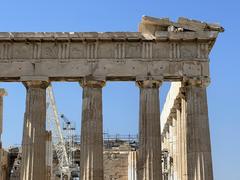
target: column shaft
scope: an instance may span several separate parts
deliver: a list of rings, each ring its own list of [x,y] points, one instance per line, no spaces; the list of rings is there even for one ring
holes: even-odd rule
[[[162,180],[161,165],[161,146],[160,123],[160,116],[159,93],[159,87],[160,83],[153,81],[145,81],[143,82],[138,82],[140,89],[140,111],[139,134],[139,151],[137,176],[138,176],[137,180]]]
[[[3,118],[3,97],[0,93],[0,150],[2,147],[2,138],[1,140],[2,132]]]
[[[27,89],[26,105],[26,109],[24,121],[23,140],[22,149],[23,147],[23,161],[21,175],[22,180],[46,180],[46,91],[47,83],[43,82],[26,82],[25,85]]]
[[[172,141],[173,145],[173,179],[176,180],[177,180],[177,146],[176,142],[177,144],[177,138],[176,140],[177,134],[176,135],[177,131],[177,124],[176,126],[177,122],[175,116],[173,119],[173,143]]]
[[[1,137],[3,128],[2,125],[3,127],[3,96],[6,96],[7,94],[5,90],[6,89],[0,88],[0,150],[2,147],[2,141]]]
[[[176,109],[176,113],[177,125],[176,123],[177,129],[177,147],[176,145],[177,151],[177,178],[178,180],[182,180],[182,158],[181,143],[182,142],[181,139],[181,115],[180,108],[178,108]]]
[[[183,97],[181,100],[181,107],[180,124],[180,147],[181,151],[180,155],[181,159],[181,176],[182,180],[188,180],[187,169],[187,163],[188,165],[187,156],[187,133],[188,129],[186,117],[186,101]]]
[[[81,180],[103,180],[104,176],[103,175],[103,135],[102,100],[102,88],[105,82],[96,82],[90,81],[92,82],[81,82],[83,89],[83,99],[82,112],[81,135],[81,157],[80,166]]]
[[[5,90],[1,88],[0,91],[0,180],[5,180],[6,178],[5,176],[7,171],[5,165],[6,167],[5,157],[2,156],[5,154],[4,149],[2,149],[2,138],[1,140],[3,125],[3,96],[5,96],[7,94]]]
[[[53,159],[53,155],[52,150],[53,152],[52,145],[53,147],[52,140],[52,133],[51,131],[47,131],[46,134],[46,163],[47,169],[46,178],[47,180],[51,180],[52,172]]]
[[[186,129],[186,142],[187,168],[186,166],[188,180],[213,180],[212,160],[211,153],[211,148],[209,127],[208,116],[207,96],[206,92],[206,88],[201,86],[191,84],[185,88],[185,100],[183,103],[183,112],[185,112],[186,124],[185,123]]]

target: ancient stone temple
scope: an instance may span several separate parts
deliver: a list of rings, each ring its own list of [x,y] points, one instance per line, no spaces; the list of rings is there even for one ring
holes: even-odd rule
[[[144,16],[139,26],[139,32],[113,32],[99,33],[95,32],[25,33],[0,33],[0,82],[22,82],[26,89],[26,106],[23,135],[21,176],[21,180],[47,180],[49,174],[46,157],[46,146],[48,133],[46,129],[46,89],[52,81],[64,81],[79,82],[79,88],[83,88],[82,122],[81,127],[80,180],[104,180],[103,135],[102,88],[107,85],[107,81],[135,81],[140,93],[139,122],[139,146],[136,158],[136,172],[138,180],[160,180],[165,179],[164,173],[169,170],[168,176],[175,180],[213,180],[209,126],[206,88],[210,81],[209,68],[209,54],[219,33],[225,31],[221,26],[180,17],[176,23],[166,18],[161,19]],[[172,85],[161,115],[160,114],[159,89],[164,81],[171,81]],[[161,158],[162,151],[168,152],[170,160],[170,170],[162,167]],[[1,98],[5,93],[0,93]]]

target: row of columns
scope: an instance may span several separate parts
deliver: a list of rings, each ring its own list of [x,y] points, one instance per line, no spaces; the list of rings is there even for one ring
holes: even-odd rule
[[[43,176],[43,174],[47,174],[46,161],[46,102],[46,90],[48,83],[44,81],[29,81],[24,83],[27,90],[26,109],[24,121],[23,142],[23,155],[21,177],[22,180],[43,180],[47,176]],[[88,80],[84,80],[79,83],[83,88],[83,96],[81,133],[81,157],[80,172],[81,180],[103,180],[103,129],[102,106],[102,88],[105,84],[105,81]],[[160,123],[159,119],[160,115],[159,98],[159,87],[162,82],[156,81],[138,81],[138,85],[140,88],[140,140],[139,138],[140,143],[138,167],[138,179],[152,180],[161,178],[161,152],[160,129]]]
[[[194,82],[187,81],[185,84],[185,96],[181,100],[181,108],[177,109],[176,116],[176,124],[177,148],[177,162],[179,163],[177,171],[181,180],[212,180],[211,152],[207,108],[206,87]],[[24,121],[23,142],[23,160],[21,175],[21,180],[47,180],[46,153],[46,89],[49,83],[44,81],[28,81],[23,83],[27,89],[26,104],[26,109]],[[139,140],[139,147],[137,167],[137,179],[142,180],[162,180],[161,163],[161,143],[160,120],[159,89],[162,82],[153,80],[136,81],[140,89]],[[81,133],[81,154],[80,175],[81,180],[103,180],[103,128],[102,105],[102,89],[105,84],[104,80],[83,80],[79,83],[83,88],[83,96]]]
[[[140,146],[138,158],[137,179],[150,180],[161,179],[161,154],[160,123],[159,119],[160,115],[159,96],[159,87],[162,82],[156,81],[138,81],[137,83],[140,88],[140,114],[139,129],[140,133],[139,140]],[[102,81],[82,81],[81,84],[83,88],[82,125],[81,136],[81,166],[80,172],[82,180],[103,180],[103,142],[102,111],[102,87],[106,84]]]
[[[171,110],[175,113],[171,113],[169,123],[165,131],[163,140],[164,144],[171,144],[168,148],[170,155],[173,159],[173,166],[174,172],[172,175],[174,180],[213,180],[213,175],[210,137],[208,117],[208,110],[206,88],[208,83],[205,81],[187,80],[182,83],[181,93],[175,102],[174,108]]]

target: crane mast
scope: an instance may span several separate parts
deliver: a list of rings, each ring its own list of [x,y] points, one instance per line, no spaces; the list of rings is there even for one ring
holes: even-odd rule
[[[52,139],[53,147],[56,152],[59,163],[59,167],[60,175],[67,175],[68,177],[70,176],[70,172],[69,165],[70,165],[68,157],[64,139],[61,129],[59,118],[54,95],[53,90],[51,85],[49,85],[49,87],[47,89],[47,121],[48,127],[52,132]]]
[[[65,140],[66,147],[69,163],[70,167],[74,167],[74,157],[73,153],[76,149],[75,150],[74,139],[75,131],[76,129],[74,123],[67,118],[63,113],[60,117],[62,118],[64,122],[63,129]]]

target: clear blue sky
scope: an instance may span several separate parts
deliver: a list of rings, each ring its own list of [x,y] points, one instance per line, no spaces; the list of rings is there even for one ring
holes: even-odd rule
[[[113,0],[44,0],[0,0],[0,31],[96,31],[100,32],[109,31],[136,31],[142,15],[147,15],[159,17],[169,17],[175,21],[179,16],[184,16],[209,22],[218,22],[225,27],[226,31],[220,35],[211,53],[211,74],[212,82],[208,89],[209,110],[214,168],[215,180],[240,180],[240,139],[240,120],[238,112],[240,112],[240,59],[239,55],[240,51],[240,2],[236,0],[201,0],[197,1],[191,0],[171,1],[151,0],[123,0],[119,1]],[[112,133],[128,134],[129,133],[137,134],[138,118],[138,89],[133,82],[127,82],[123,83],[108,83],[103,92],[104,114],[104,129]],[[23,117],[25,102],[25,90],[22,84],[18,83],[1,83],[0,86],[7,89],[9,95],[5,98],[3,145],[6,146],[20,144],[22,136]],[[57,100],[59,111],[75,122],[79,129],[81,109],[81,96],[82,90],[77,83],[54,83],[54,88]],[[165,97],[168,85],[163,86],[161,96],[161,102],[163,102]]]

